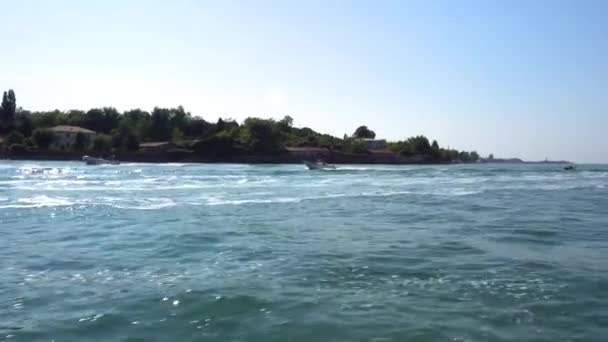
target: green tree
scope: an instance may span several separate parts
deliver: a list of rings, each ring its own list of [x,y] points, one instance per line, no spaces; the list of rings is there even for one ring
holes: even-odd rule
[[[183,132],[185,136],[195,138],[200,138],[207,137],[213,134],[215,130],[214,125],[210,123],[199,117],[195,117],[191,119]]]
[[[46,149],[49,147],[53,140],[53,132],[45,129],[36,129],[33,134],[33,138],[35,143],[39,148]]]
[[[94,142],[93,148],[97,151],[109,151],[112,145],[112,138],[109,136],[105,134],[97,134],[95,139]]]
[[[431,146],[428,140],[425,136],[421,135],[419,136],[413,137],[408,139],[409,145],[410,143],[413,147],[414,153],[423,155],[426,154],[430,154],[431,152]]]
[[[125,125],[130,127],[131,131],[138,137],[138,140],[144,140],[148,138],[150,129],[151,121],[151,117],[149,112],[143,111],[139,109],[135,109],[124,112],[120,120],[119,126]]]
[[[471,151],[473,152],[470,152],[469,157],[470,155],[470,160],[471,162],[475,162],[479,160],[480,158],[479,154],[475,151]]]
[[[8,146],[15,144],[23,144],[24,138],[23,134],[17,131],[13,131],[7,136],[5,140],[5,144]]]
[[[71,110],[64,114],[64,115],[66,122],[67,125],[78,126],[83,126],[85,121],[85,112],[80,110]]]
[[[16,97],[14,92],[11,88],[3,93],[2,101],[0,107],[0,130],[4,133],[10,132],[15,127],[16,117],[15,118],[17,108],[16,103]]]
[[[171,141],[175,143],[179,142],[184,140],[184,135],[182,131],[177,127],[174,127],[172,132]]]
[[[32,121],[34,128],[46,128],[51,127],[62,124],[67,124],[67,120],[65,120],[65,114],[58,110],[47,112],[33,112],[31,116]]]
[[[371,130],[366,126],[361,126],[356,129],[353,136],[356,138],[365,139],[374,139],[376,136],[375,132]]]
[[[430,150],[430,154],[433,158],[433,159],[437,160],[441,159],[441,152],[437,141],[435,140],[433,140]]]
[[[118,127],[120,117],[120,113],[114,108],[110,107],[105,107],[100,109],[98,108],[89,110],[84,116],[82,123],[84,127],[97,132],[106,133],[110,133],[114,129]]]
[[[239,124],[235,121],[231,119],[228,119],[224,120],[221,118],[219,118],[216,124],[215,131],[217,133],[219,133],[223,131],[230,131],[239,128]]]
[[[172,133],[174,128],[178,128],[182,132],[188,130],[188,127],[192,118],[190,113],[185,111],[181,105],[176,108],[170,110],[170,124],[173,129],[171,131]]]
[[[351,151],[354,153],[359,154],[363,154],[368,153],[368,151],[365,144],[362,142],[354,142],[351,146]]]
[[[293,126],[293,119],[292,117],[287,115],[283,119],[278,122],[279,128],[280,130],[284,132],[288,132],[290,131],[292,126]]]
[[[133,132],[129,132],[126,137],[125,143],[125,147],[130,151],[137,151],[139,148],[139,140],[135,133]]]
[[[152,112],[151,116],[150,131],[150,138],[155,141],[168,141],[171,137],[172,130],[171,123],[171,111],[168,109],[155,107]]]
[[[400,145],[399,153],[404,156],[409,157],[414,155],[415,153],[416,155],[415,147],[411,144],[407,142],[405,142],[401,144]]]
[[[281,134],[274,120],[270,119],[249,118],[244,121],[243,139],[250,148],[253,153],[260,154],[271,154],[279,152],[282,148],[281,143]]]
[[[34,128],[32,120],[31,115],[29,112],[25,111],[18,113],[16,117],[16,127],[18,131],[22,133],[25,137],[27,137],[31,136]]]

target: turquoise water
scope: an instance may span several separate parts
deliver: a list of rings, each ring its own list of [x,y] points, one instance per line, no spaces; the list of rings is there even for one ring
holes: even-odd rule
[[[264,165],[125,164],[118,166],[86,166],[76,162],[0,162],[0,341],[602,341],[608,336],[608,166],[580,166],[577,172],[566,172],[556,165],[361,166],[343,166],[334,171],[308,171],[299,165],[268,166]]]

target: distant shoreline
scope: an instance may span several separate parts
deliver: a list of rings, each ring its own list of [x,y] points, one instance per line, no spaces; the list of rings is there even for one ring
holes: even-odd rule
[[[306,160],[314,160],[320,157],[326,162],[334,164],[375,164],[398,165],[427,165],[434,164],[438,165],[457,164],[448,162],[441,162],[426,159],[422,156],[418,157],[405,157],[395,154],[376,155],[372,154],[352,154],[337,152],[333,152],[311,155],[287,152],[275,155],[252,155],[230,156],[203,156],[192,153],[184,152],[171,153],[163,152],[152,153],[138,152],[104,152],[86,151],[76,152],[72,151],[66,152],[44,151],[26,151],[15,153],[4,153],[0,159],[11,160],[69,161],[80,161],[85,154],[95,157],[106,157],[113,155],[121,162],[166,163],[178,162],[193,163],[235,163],[258,164],[298,164]]]
[[[107,157],[114,154],[118,160],[122,162],[165,163],[179,162],[192,163],[234,163],[257,164],[298,164],[304,161],[317,159],[319,155],[295,153],[287,152],[275,155],[252,155],[230,156],[201,156],[193,153],[183,152],[176,152],[172,153],[166,152],[108,152],[86,151],[25,151],[21,152],[5,153],[0,155],[0,159],[10,160],[67,161],[81,161],[84,154],[96,157]],[[326,162],[334,164],[373,164],[396,165],[436,165],[469,164],[566,164],[571,163],[566,161],[525,161],[518,159],[498,159],[467,163],[463,162],[444,162],[426,159],[422,156],[406,157],[395,154],[353,154],[338,152],[328,152],[320,155]]]

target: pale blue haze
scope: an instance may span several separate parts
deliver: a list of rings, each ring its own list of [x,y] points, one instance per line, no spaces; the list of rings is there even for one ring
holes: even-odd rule
[[[20,106],[30,109],[67,109],[109,105],[123,108],[184,105],[189,111],[213,121],[220,116],[242,119],[250,115],[279,118],[286,114],[293,116],[296,124],[340,136],[352,132],[359,124],[367,124],[382,137],[397,139],[422,133],[447,146],[503,156],[517,156],[529,159],[567,159],[579,162],[608,162],[608,145],[605,136],[608,125],[607,95],[608,91],[608,4],[604,1],[136,1],[25,1],[1,2],[2,43],[0,49],[0,88],[15,88]]]
[[[504,165],[382,166],[340,165],[336,171],[309,171],[302,165],[133,164],[94,167],[77,162],[1,162],[0,171],[0,341],[295,341],[604,341],[608,333],[608,232],[608,166],[582,165],[577,172],[564,172],[559,165]]]

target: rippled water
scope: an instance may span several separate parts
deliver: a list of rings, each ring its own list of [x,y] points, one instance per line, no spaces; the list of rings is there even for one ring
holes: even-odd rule
[[[363,166],[344,166],[332,171],[308,171],[298,165],[280,166],[165,164],[128,164],[117,166],[88,166],[73,162],[0,162],[0,340],[39,341],[407,341],[605,341],[608,334],[608,167],[587,165],[568,173],[553,165]]]

